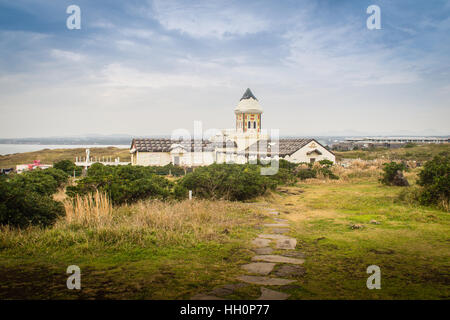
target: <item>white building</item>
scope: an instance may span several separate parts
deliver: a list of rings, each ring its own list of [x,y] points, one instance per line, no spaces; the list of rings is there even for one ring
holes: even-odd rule
[[[262,115],[263,111],[257,99],[249,89],[247,89],[238,104],[234,111],[236,118],[236,125],[234,129],[226,130],[208,140],[181,140],[145,138],[137,138],[132,140],[130,151],[132,164],[148,166],[152,165],[163,166],[170,163],[182,166],[200,166],[215,163],[236,163],[243,164],[252,159],[282,158],[292,162],[312,162],[326,159],[335,162],[335,155],[313,139],[281,139],[277,141],[271,142],[262,130]]]

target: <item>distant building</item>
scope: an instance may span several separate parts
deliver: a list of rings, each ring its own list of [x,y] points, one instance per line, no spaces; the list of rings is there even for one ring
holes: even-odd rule
[[[33,163],[29,164],[16,165],[16,171],[17,173],[21,173],[25,171],[29,171],[33,170],[37,168],[42,169],[46,169],[52,167],[52,165],[48,164],[42,164],[41,165],[40,160],[34,160]]]
[[[419,144],[428,143],[449,143],[450,138],[446,137],[367,137],[363,138],[346,138],[345,140],[346,142],[371,143],[379,143],[377,144],[386,143],[415,143]]]
[[[157,166],[163,166],[170,163],[186,167],[208,165],[214,163],[233,163],[244,164],[253,159],[277,159],[282,158],[292,162],[312,162],[326,159],[335,162],[335,155],[314,139],[282,139],[277,142],[271,142],[268,137],[262,130],[262,117],[263,111],[257,99],[249,89],[247,89],[235,109],[235,128],[222,131],[208,140],[196,140],[137,138],[132,140],[130,148],[132,165]]]

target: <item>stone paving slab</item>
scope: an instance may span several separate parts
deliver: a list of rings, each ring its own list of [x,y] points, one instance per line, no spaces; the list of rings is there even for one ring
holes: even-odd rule
[[[257,238],[253,240],[252,241],[252,245],[259,248],[266,247],[268,247],[270,245],[271,241],[270,239],[261,238]]]
[[[293,276],[298,277],[303,276],[306,274],[306,270],[303,266],[293,265],[282,265],[279,269],[274,272],[275,276],[286,277]]]
[[[260,261],[278,263],[298,264],[302,264],[306,261],[303,259],[299,259],[281,256],[282,255],[259,255],[252,257],[252,261]]]
[[[230,295],[230,294],[234,293],[235,290],[248,286],[248,284],[244,283],[238,283],[236,284],[228,284],[215,288],[210,292],[208,294],[213,296],[217,296],[221,297]]]
[[[295,280],[291,280],[278,278],[274,278],[259,276],[254,276],[245,275],[237,277],[238,280],[252,284],[259,285],[273,285],[277,286],[284,285],[294,282],[295,282]]]
[[[290,239],[281,239],[277,240],[276,247],[276,248],[280,249],[289,250],[294,250],[296,246],[297,242],[297,240],[293,238],[288,238]]]
[[[273,269],[275,265],[275,263],[260,262],[253,262],[255,263],[251,263],[240,266],[245,270],[251,273],[254,273],[264,275],[268,275]]]
[[[267,239],[276,239],[274,240],[283,239],[289,239],[289,237],[283,235],[277,234],[261,234],[257,237]]]
[[[264,224],[265,227],[289,227],[289,225],[285,223],[267,223],[269,224]]]
[[[290,230],[286,228],[273,228],[271,231],[276,234],[284,234],[289,232]]]
[[[273,251],[273,249],[269,247],[265,247],[261,248],[256,248],[252,250],[256,253],[256,254],[261,255],[271,254]]]
[[[261,287],[261,296],[256,300],[286,300],[290,295],[286,293],[276,291]]]
[[[282,254],[285,256],[294,257],[304,259],[306,257],[304,253],[300,251],[287,251]]]

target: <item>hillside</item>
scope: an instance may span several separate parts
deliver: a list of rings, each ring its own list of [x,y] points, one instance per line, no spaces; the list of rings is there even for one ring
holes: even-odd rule
[[[9,168],[14,167],[18,164],[22,164],[31,163],[35,160],[39,160],[45,164],[50,164],[62,160],[68,160],[75,161],[76,157],[85,157],[85,148],[77,148],[75,149],[48,149],[32,152],[11,154],[9,155],[0,155],[0,168]],[[90,151],[91,157],[110,157],[113,159],[120,156],[120,160],[125,162],[130,161],[130,154],[128,149],[121,149],[114,147],[106,147],[102,148],[91,148]]]
[[[425,161],[429,160],[441,152],[450,152],[450,144],[425,144],[423,145],[413,145],[413,146],[396,149],[379,148],[372,150],[335,151],[334,152],[338,161],[342,159],[356,159],[358,158],[364,160],[384,159],[397,160],[408,160]]]

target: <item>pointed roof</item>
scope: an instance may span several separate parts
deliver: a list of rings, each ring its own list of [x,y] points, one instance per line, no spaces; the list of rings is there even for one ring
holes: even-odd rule
[[[240,100],[237,107],[235,108],[235,112],[236,114],[241,113],[257,113],[261,114],[263,111],[261,108],[257,99],[249,88],[247,88],[244,94]]]
[[[254,100],[258,100],[253,94],[251,90],[248,88],[247,88],[244,94],[240,100],[253,98]]]

